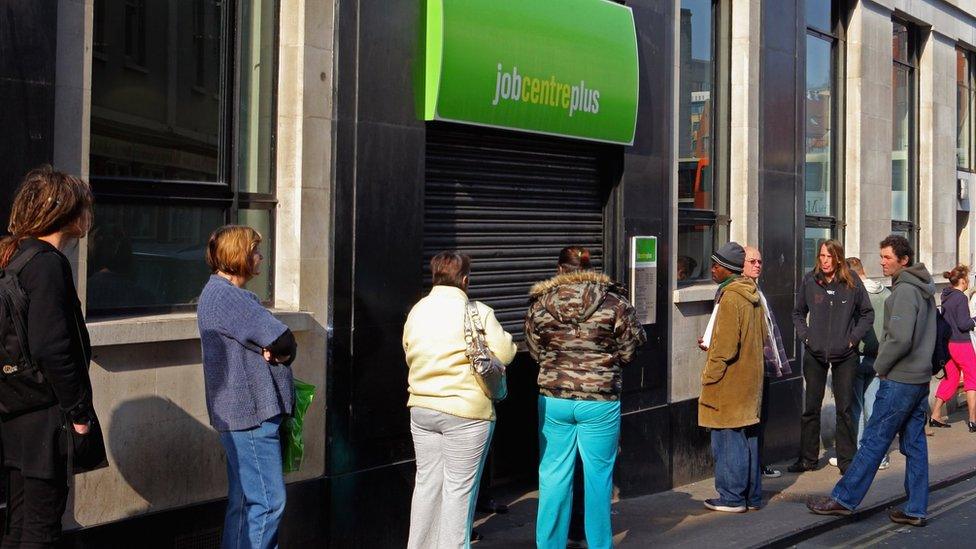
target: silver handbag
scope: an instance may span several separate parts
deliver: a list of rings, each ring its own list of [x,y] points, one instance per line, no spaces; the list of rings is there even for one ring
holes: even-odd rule
[[[464,334],[466,346],[465,354],[471,364],[475,379],[487,397],[496,402],[503,400],[507,396],[506,367],[489,348],[486,342],[485,330],[482,324],[476,303],[468,301],[464,321]]]

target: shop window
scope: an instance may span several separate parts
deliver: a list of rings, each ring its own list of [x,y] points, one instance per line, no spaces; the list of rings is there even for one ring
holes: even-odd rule
[[[805,3],[806,23],[806,61],[804,107],[805,148],[804,177],[805,224],[803,254],[803,270],[814,268],[820,244],[827,239],[841,239],[843,186],[842,164],[843,158],[842,132],[843,94],[844,87],[842,78],[845,46],[841,3],[836,0],[809,0]]]
[[[93,9],[93,53],[95,58],[103,58],[106,49],[105,36],[105,6],[104,2],[95,2]]]
[[[125,57],[131,66],[146,67],[146,34],[147,16],[145,0],[124,0],[124,47]]]
[[[265,236],[260,248],[265,258],[261,274],[247,286],[266,302],[272,301],[275,194],[273,156],[277,10],[276,0],[138,2],[131,0],[96,0],[95,9],[107,14],[103,31],[106,43],[125,43],[125,48],[105,50],[104,62],[93,66],[90,154],[90,177],[96,197],[95,222],[88,244],[88,310],[95,315],[191,309],[209,274],[204,258],[207,237],[216,227],[230,222],[250,224]],[[131,44],[145,44],[141,65],[145,71],[122,70],[133,62]],[[133,15],[142,9],[141,35],[134,34]],[[112,13],[126,14],[123,18],[110,17]]]
[[[915,246],[917,230],[917,101],[918,32],[916,28],[906,23],[895,20],[893,24],[892,47],[893,58],[892,89],[892,200],[891,205],[892,233],[904,236]]]
[[[717,242],[728,240],[728,146],[727,133],[729,81],[730,29],[729,2],[708,0],[682,0],[680,12],[680,42],[678,148],[677,168],[678,188],[677,279],[680,285],[709,278],[709,258]]]
[[[974,79],[974,59],[976,55],[971,51],[959,48],[956,50],[957,56],[956,72],[957,80],[957,166],[959,170],[974,171],[974,130],[973,109],[976,102]]]

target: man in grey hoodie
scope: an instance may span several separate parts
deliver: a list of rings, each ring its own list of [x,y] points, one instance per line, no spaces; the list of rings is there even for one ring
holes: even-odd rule
[[[932,357],[936,336],[936,311],[933,280],[924,264],[913,264],[914,252],[905,237],[891,235],[881,242],[881,264],[884,274],[893,278],[892,295],[885,301],[883,334],[874,368],[881,380],[873,412],[865,431],[862,443],[850,466],[829,497],[812,498],[806,505],[813,513],[828,515],[850,515],[863,500],[894,437],[899,435],[901,452],[907,459],[905,484],[908,498],[904,510],[893,509],[888,516],[893,522],[915,526],[925,526],[928,497],[928,464],[925,425]]]

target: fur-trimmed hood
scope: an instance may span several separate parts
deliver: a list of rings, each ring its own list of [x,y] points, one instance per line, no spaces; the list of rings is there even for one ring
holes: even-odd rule
[[[588,319],[599,309],[608,293],[614,293],[622,297],[625,292],[622,286],[616,283],[607,275],[593,271],[576,271],[578,272],[565,273],[535,284],[530,291],[530,301],[538,300],[558,321],[565,323],[579,323]]]

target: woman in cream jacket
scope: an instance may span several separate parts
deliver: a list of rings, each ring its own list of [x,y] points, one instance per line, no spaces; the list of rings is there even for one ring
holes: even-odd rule
[[[464,320],[468,299],[466,294],[470,271],[470,257],[456,252],[442,252],[431,259],[433,289],[413,307],[404,326],[403,345],[409,370],[408,376],[411,429],[415,449],[417,473],[412,502],[408,549],[468,547],[479,479],[493,430],[495,417],[493,404],[478,384],[465,353]],[[517,353],[511,337],[497,321],[491,308],[477,303],[489,349],[506,365]]]

